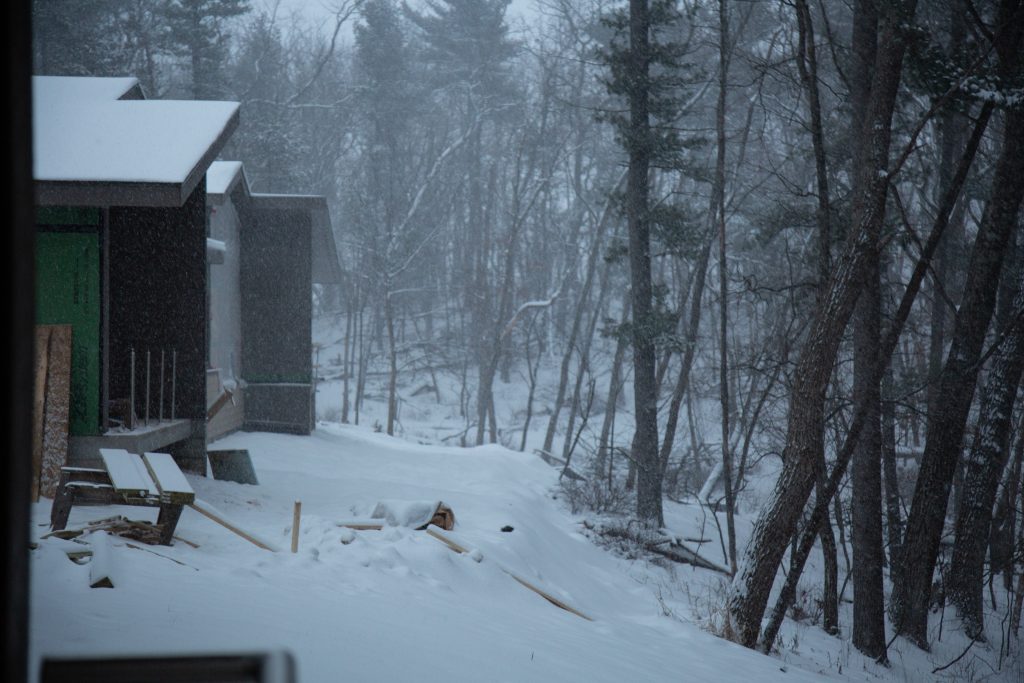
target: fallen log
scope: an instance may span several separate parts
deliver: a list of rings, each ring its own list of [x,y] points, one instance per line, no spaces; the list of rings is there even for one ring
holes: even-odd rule
[[[624,540],[637,545],[642,549],[650,553],[664,557],[675,562],[688,564],[697,567],[711,570],[732,577],[731,573],[728,569],[705,558],[695,551],[687,546],[678,538],[662,532],[644,533],[636,533],[627,528],[614,526],[594,526],[586,525],[586,528],[604,537]]]

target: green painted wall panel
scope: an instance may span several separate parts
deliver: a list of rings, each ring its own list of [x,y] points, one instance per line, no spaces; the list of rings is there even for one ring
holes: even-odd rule
[[[98,234],[91,233],[36,232],[36,283],[37,319],[38,324],[69,324],[73,327],[70,432],[73,436],[99,434],[100,374],[100,255]]]
[[[88,207],[68,207],[59,206],[55,207],[38,207],[36,211],[36,225],[69,226],[98,226],[101,218],[99,209]]]

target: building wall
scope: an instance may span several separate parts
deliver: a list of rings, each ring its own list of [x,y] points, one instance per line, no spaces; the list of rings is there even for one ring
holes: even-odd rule
[[[131,348],[136,351],[136,414],[143,416],[145,408],[146,351],[150,351],[150,414],[155,417],[159,412],[161,349],[165,353],[163,389],[165,418],[171,414],[172,365],[175,369],[173,384],[175,417],[193,419],[193,435],[190,442],[172,450],[183,467],[205,471],[206,364],[207,354],[207,288],[205,182],[201,182],[181,208],[139,208],[111,207],[109,215],[109,362],[110,396],[113,401],[129,397]],[[172,363],[172,354],[176,350],[176,362]]]
[[[99,209],[46,208],[37,210],[36,269],[36,323],[41,324],[72,325],[72,347],[70,413],[69,433],[74,436],[99,434],[101,426],[101,255],[102,247]]]
[[[242,348],[241,335],[241,315],[239,217],[234,205],[228,200],[210,210],[210,236],[225,243],[224,263],[210,265],[210,340],[209,367],[220,371],[221,382],[230,382],[240,377]]]
[[[240,248],[240,217],[232,201],[226,200],[210,209],[209,221],[210,237],[225,243],[224,263],[209,265],[209,301],[210,321],[209,368],[207,376],[207,410],[214,405],[226,389],[232,392],[232,400],[220,408],[207,424],[207,441],[211,442],[243,427],[244,418],[244,393],[240,383],[242,347],[241,333]]]
[[[243,211],[241,235],[241,271],[242,376],[246,383],[246,429],[308,433],[312,427],[312,323],[311,218],[307,210],[265,208],[251,205]]]

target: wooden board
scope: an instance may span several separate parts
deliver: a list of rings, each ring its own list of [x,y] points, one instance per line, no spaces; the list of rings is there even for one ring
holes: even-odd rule
[[[121,449],[100,448],[100,454],[114,489],[118,493],[127,497],[145,497],[151,493],[157,494],[158,490],[148,473],[147,469],[140,456]]]
[[[142,457],[150,476],[158,488],[161,500],[168,503],[183,504],[188,504],[194,501],[195,493],[171,455],[164,453],[147,452]]]
[[[374,530],[378,531],[384,529],[384,524],[382,520],[366,519],[350,519],[336,522],[336,526],[357,530]]]
[[[93,553],[93,558],[89,565],[89,585],[93,588],[114,588],[116,584],[114,573],[115,565],[109,537],[106,531],[101,530],[91,534],[90,543]]]
[[[233,396],[231,392],[225,391],[215,400],[215,402],[207,411],[206,421],[209,422],[219,413],[222,408],[233,400]]]
[[[197,498],[188,506],[192,509],[260,548],[273,552],[280,551],[272,545],[259,539],[253,535],[248,533],[216,513],[206,504]]]
[[[588,621],[593,621],[593,619],[540,587],[523,578],[500,564],[497,564],[499,568],[522,586],[542,597],[555,606],[582,618]],[[427,534],[447,545],[454,552],[473,555],[473,551],[455,540],[436,526],[431,525],[426,528]],[[477,551],[477,561],[481,561],[482,555]]]
[[[45,418],[45,391],[48,356],[48,344],[50,328],[45,326],[37,326],[35,332],[35,356],[33,410],[32,465],[31,499],[37,502],[39,498],[39,493],[43,438]]]
[[[68,451],[68,438],[71,396],[72,327],[67,325],[41,325],[36,327],[36,368],[34,406],[33,479],[33,499],[43,496],[53,498],[60,478],[60,469],[66,462]]]

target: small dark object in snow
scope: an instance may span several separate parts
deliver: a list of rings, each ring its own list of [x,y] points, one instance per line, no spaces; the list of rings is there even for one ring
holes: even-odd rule
[[[511,532],[515,529],[511,526],[507,525],[501,528],[502,533],[503,532]]]
[[[209,450],[207,454],[214,479],[218,480],[231,481],[243,484],[258,485],[258,481],[253,467],[250,455],[246,449],[237,449],[233,450]]]

